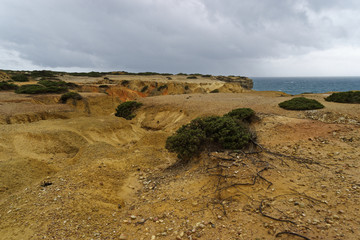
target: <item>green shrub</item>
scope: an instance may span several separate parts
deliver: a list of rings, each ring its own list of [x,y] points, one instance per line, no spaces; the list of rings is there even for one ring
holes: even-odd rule
[[[255,111],[250,108],[237,108],[239,109],[235,109],[226,114],[225,116],[228,116],[244,122],[251,122],[251,121],[255,115]]]
[[[135,116],[134,111],[142,106],[142,103],[141,103],[134,101],[126,101],[128,102],[121,103],[116,109],[116,111],[115,116],[124,118],[128,120],[129,120],[133,119],[136,115]]]
[[[46,87],[66,87],[67,85],[67,83],[63,81],[55,80],[42,80],[38,81],[38,84],[42,85]]]
[[[162,91],[163,89],[167,89],[168,87],[166,84],[164,85],[162,85],[157,88],[157,91]]]
[[[141,92],[145,92],[148,88],[147,84],[146,86],[144,86],[141,90]]]
[[[45,86],[36,84],[29,84],[27,85],[23,85],[16,89],[15,92],[19,94],[42,94],[47,92],[47,88]]]
[[[79,93],[73,92],[68,92],[66,93],[61,96],[59,101],[64,104],[66,103],[68,99],[81,100],[82,98],[82,97]]]
[[[55,72],[54,72],[47,70],[42,70],[38,71],[32,71],[30,74],[31,77],[34,78],[42,77],[45,78],[51,78],[56,76]]]
[[[19,87],[18,86],[12,83],[4,82],[0,82],[0,90],[15,90]]]
[[[212,117],[198,118],[193,120],[188,124],[184,125],[177,130],[175,134],[171,136],[167,139],[165,147],[170,151],[178,154],[178,158],[184,160],[189,160],[200,153],[206,148],[227,149],[242,149],[250,143],[252,137],[248,127],[242,120],[247,118],[239,118],[240,113],[234,114],[238,111],[233,110],[233,111],[221,117],[217,116]],[[250,109],[242,111],[246,112],[254,112]]]
[[[187,85],[185,85],[184,89],[187,90],[189,90],[189,86]]]
[[[15,92],[19,94],[35,94],[54,93],[62,93],[68,91],[68,89],[66,85],[64,86],[61,84],[50,84],[46,83],[42,82],[44,84],[31,84],[23,85],[18,88],[17,88]],[[44,80],[48,82],[52,82],[54,81],[50,81]]]
[[[68,89],[68,85],[67,83],[63,81],[53,80],[41,80],[37,82],[39,83],[38,84],[45,86],[47,89],[46,93],[62,93],[67,91]]]
[[[219,93],[220,92],[219,89],[215,89],[211,91],[209,92],[211,93]]]
[[[93,72],[93,71],[91,72],[87,72],[89,73],[84,72],[76,73],[78,72],[73,73],[69,73],[69,75],[76,76],[94,77],[101,77],[107,73]]]
[[[13,81],[20,82],[28,82],[29,80],[27,75],[23,74],[16,74],[11,77],[11,78]]]
[[[204,74],[206,75],[202,75],[202,77],[207,78],[209,78],[213,76],[209,74]]]
[[[80,86],[76,84],[71,82],[66,82],[66,86],[70,89],[75,89],[79,87]]]
[[[195,76],[188,76],[187,79],[197,79],[197,77]]]
[[[324,99],[327,101],[342,103],[360,103],[360,91],[349,91],[347,92],[342,92],[334,93]]]
[[[289,110],[311,110],[324,108],[324,106],[322,104],[315,100],[302,97],[297,97],[290,100],[279,103],[279,106],[282,108]]]
[[[126,86],[129,85],[130,81],[128,80],[123,80],[121,83],[122,86]]]

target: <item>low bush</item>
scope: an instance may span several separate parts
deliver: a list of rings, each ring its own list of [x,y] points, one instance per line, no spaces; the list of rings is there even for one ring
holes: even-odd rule
[[[128,80],[123,80],[121,83],[122,86],[127,87],[125,86],[129,85],[130,81]]]
[[[165,84],[166,85],[162,85],[157,88],[157,91],[161,91],[168,88],[169,87]]]
[[[66,103],[68,99],[79,100],[83,99],[82,98],[82,97],[79,93],[73,92],[68,92],[66,93],[61,96],[59,101],[64,104]]]
[[[250,108],[237,108],[239,109],[235,109],[226,114],[225,116],[228,116],[244,122],[251,122],[255,115],[255,111]]]
[[[35,94],[54,93],[63,93],[68,91],[68,87],[66,82],[61,81],[41,80],[36,84],[30,84],[21,86],[14,91],[19,94]]]
[[[232,150],[245,148],[250,143],[252,136],[247,124],[243,122],[252,114],[239,114],[243,112],[245,113],[254,112],[250,109],[236,109],[221,117],[217,116],[193,119],[189,124],[184,125],[177,130],[175,134],[171,136],[167,139],[165,147],[170,151],[178,154],[178,158],[182,160],[189,160],[197,155],[207,148],[218,149],[232,149]],[[248,117],[240,117],[238,116],[246,115]]]
[[[195,76],[188,76],[187,79],[197,79],[197,77]]]
[[[12,76],[11,75],[11,79],[16,82],[28,82],[29,80],[27,75],[23,74],[16,74]]]
[[[334,93],[329,96],[324,100],[328,101],[342,103],[360,103],[360,91],[350,91],[346,92],[342,92]]]
[[[55,74],[60,72],[55,72],[47,70],[35,70],[30,73],[30,76],[33,78],[43,77],[44,78],[51,78],[56,76],[57,75]]]
[[[148,85],[144,86],[141,90],[141,92],[144,92],[148,90]]]
[[[99,85],[99,88],[109,88],[109,86],[107,85]]]
[[[129,120],[133,119],[136,115],[135,116],[134,111],[142,106],[142,103],[141,103],[134,101],[126,101],[128,102],[121,103],[116,109],[116,111],[115,116],[124,118],[128,120]]]
[[[309,110],[320,109],[324,108],[324,106],[316,100],[306,98],[302,97],[297,97],[290,100],[279,103],[279,106],[282,108],[289,110]]]
[[[16,89],[15,92],[19,94],[40,94],[47,93],[47,87],[43,86],[44,85],[33,84],[29,84],[27,85],[23,85]]]
[[[18,86],[12,83],[4,82],[0,82],[0,90],[6,90],[4,91],[9,90],[15,90],[19,87]]]

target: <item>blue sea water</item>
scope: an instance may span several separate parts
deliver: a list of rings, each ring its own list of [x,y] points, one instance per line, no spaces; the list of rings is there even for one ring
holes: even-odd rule
[[[290,94],[294,95],[304,93],[324,93],[332,91],[341,91],[360,90],[360,77],[252,77],[254,85],[253,89],[259,91],[281,91]]]

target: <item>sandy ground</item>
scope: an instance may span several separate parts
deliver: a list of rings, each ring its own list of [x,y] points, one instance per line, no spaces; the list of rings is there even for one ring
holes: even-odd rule
[[[325,94],[306,95],[322,102],[327,107],[321,110],[300,112],[283,110],[277,107],[277,103],[291,98],[279,92],[251,92],[238,94],[200,94],[151,97],[138,100],[145,104],[138,112],[136,118],[130,121],[114,117],[113,112],[115,103],[110,96],[98,95],[87,96],[88,108],[83,103],[60,105],[50,98],[37,100],[24,96],[0,97],[0,112],[5,112],[10,116],[20,114],[22,110],[11,112],[8,104],[31,104],[38,107],[51,108],[55,112],[63,112],[65,108],[72,113],[63,118],[40,120],[0,125],[0,239],[307,239],[359,239],[360,233],[359,208],[360,184],[359,169],[360,148],[359,105],[329,103],[324,101]],[[256,154],[237,153],[230,156],[225,153],[205,154],[189,165],[176,165],[176,156],[164,148],[166,138],[182,125],[199,116],[220,115],[238,107],[250,107],[257,112],[257,121],[251,126],[256,132],[263,151]],[[229,159],[220,161],[215,156]]]

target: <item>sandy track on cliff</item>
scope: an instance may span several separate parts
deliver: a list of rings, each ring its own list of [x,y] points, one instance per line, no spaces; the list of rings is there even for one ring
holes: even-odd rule
[[[358,206],[360,181],[358,173],[359,166],[360,128],[356,123],[360,114],[357,105],[327,103],[322,100],[324,95],[310,95],[324,103],[325,109],[308,113],[287,111],[278,108],[276,104],[290,98],[280,93],[254,92],[238,94],[197,94],[155,97],[140,99],[144,104],[133,121],[127,121],[114,117],[109,110],[103,111],[103,115],[85,117],[75,111],[70,119],[47,120],[24,124],[2,125],[0,131],[0,162],[2,171],[0,177],[0,239],[118,239],[122,236],[128,239],[151,239],[153,235],[158,239],[228,239],[300,239],[286,235],[275,238],[276,233],[289,230],[314,239],[356,239],[360,235]],[[241,186],[223,191],[220,202],[215,193],[219,178],[211,175],[207,169],[211,161],[207,154],[191,165],[168,169],[176,161],[176,157],[164,149],[166,138],[180,126],[199,116],[223,114],[236,107],[250,107],[257,111],[259,119],[252,127],[257,131],[259,144],[284,156],[265,153],[251,157],[239,155],[242,167],[230,170],[238,171],[236,177],[230,181],[251,182],[258,171],[268,164],[272,168],[263,172],[262,176],[273,184],[260,180],[250,186]],[[277,218],[289,219],[296,224],[273,220],[259,214],[259,205],[264,202],[264,213]],[[111,109],[105,99],[91,102],[93,109]],[[311,161],[305,163],[285,156],[293,156]],[[45,182],[52,184],[45,187],[40,186]],[[323,121],[310,119],[316,117]]]

